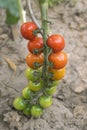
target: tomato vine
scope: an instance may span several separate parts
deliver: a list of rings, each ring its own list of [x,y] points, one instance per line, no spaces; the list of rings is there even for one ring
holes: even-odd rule
[[[27,47],[29,52],[27,56],[26,57],[26,62],[28,66],[28,67],[25,72],[26,77],[28,80],[28,84],[22,91],[22,95],[14,100],[13,103],[13,105],[15,109],[23,111],[24,114],[30,116],[37,117],[41,116],[44,109],[50,107],[52,104],[52,96],[56,90],[60,80],[64,77],[66,70],[65,65],[66,67],[67,61],[67,55],[63,50],[65,46],[65,42],[64,38],[60,35],[58,34],[54,34],[50,35],[49,32],[49,24],[52,22],[48,20],[48,14],[49,0],[38,0],[40,8],[41,16],[41,20],[42,24],[41,27],[39,26],[35,17],[30,17],[32,18],[32,22],[26,22],[21,25],[20,31],[22,36],[27,40],[28,40],[28,45]],[[28,6],[31,7],[30,0],[26,2],[28,2]],[[31,8],[29,9],[30,13],[31,15],[32,13]],[[38,32],[41,35],[39,36],[38,37]]]

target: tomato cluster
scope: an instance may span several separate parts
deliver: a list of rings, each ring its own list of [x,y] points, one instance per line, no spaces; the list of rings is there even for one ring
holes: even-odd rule
[[[60,35],[56,34],[54,34],[48,37],[46,43],[47,49],[51,51],[48,51],[48,53],[47,62],[48,60],[47,67],[47,77],[46,82],[47,80],[47,86],[44,86],[44,82],[43,77],[45,69],[43,72],[43,66],[45,63],[45,54],[43,53],[44,51],[44,41],[42,37],[38,36],[36,36],[34,32],[38,29],[34,22],[26,22],[21,26],[21,30],[20,30],[23,37],[27,40],[28,40],[27,48],[29,52],[29,53],[26,58],[26,62],[28,66],[28,67],[25,71],[25,75],[28,81],[28,85],[22,90],[22,93],[20,97],[15,98],[13,104],[14,108],[18,110],[23,111],[24,114],[28,116],[38,117],[42,115],[44,109],[50,107],[52,104],[52,96],[55,92],[57,90],[57,86],[59,82],[59,80],[63,78],[65,74],[66,70],[65,65],[66,67],[67,61],[67,56],[65,52],[63,51],[65,44],[64,38]]]
[[[52,79],[55,80],[59,80],[63,78],[65,74],[66,70],[65,67],[67,63],[67,54],[63,51],[61,50],[63,50],[65,46],[65,42],[63,37],[61,35],[57,34],[52,34],[54,35],[49,36],[47,40],[47,44],[52,50],[48,57],[49,62],[53,63],[52,64],[52,65],[49,69],[49,71],[53,73],[53,75]]]

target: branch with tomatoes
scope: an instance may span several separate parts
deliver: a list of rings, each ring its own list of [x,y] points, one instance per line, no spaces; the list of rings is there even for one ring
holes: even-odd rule
[[[14,99],[13,104],[14,108],[18,110],[23,112],[26,116],[40,117],[45,109],[51,106],[53,101],[52,99],[52,95],[56,92],[59,81],[65,76],[66,70],[65,65],[66,67],[67,61],[67,55],[63,50],[65,46],[65,41],[63,37],[59,34],[53,34],[49,35],[49,24],[51,23],[48,19],[48,4],[49,0],[39,0],[40,10],[41,14],[41,18],[42,24],[41,28],[38,28],[38,27],[34,21],[27,22],[22,24],[20,30],[23,37],[24,38],[27,40],[27,48],[29,52],[27,56],[26,57],[26,62],[28,66],[29,67],[25,70],[25,74],[28,81],[28,85],[22,90],[22,92],[21,96]]]

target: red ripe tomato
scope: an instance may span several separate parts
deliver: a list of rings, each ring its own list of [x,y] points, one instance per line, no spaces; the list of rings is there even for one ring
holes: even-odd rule
[[[67,63],[67,54],[64,52],[58,52],[56,53],[51,53],[48,58],[49,61],[53,63],[53,67],[52,68],[56,69],[60,69],[64,67]]]
[[[27,22],[23,24],[22,25],[20,29],[22,35],[25,39],[30,40],[34,39],[36,37],[33,33],[34,30],[38,28],[37,27],[35,23],[33,22]]]
[[[47,40],[47,44],[51,49],[52,47],[53,52],[58,52],[62,50],[64,48],[65,44],[64,38],[60,35],[58,34],[54,34],[50,36],[49,36]]]
[[[35,55],[31,53],[29,53],[26,58],[26,62],[29,67],[35,69],[39,68],[43,63],[44,58],[42,52],[41,54]],[[39,65],[37,65],[35,67],[35,63]]]
[[[43,39],[39,37],[37,37],[31,41],[28,42],[28,49],[30,52],[35,54],[34,51],[36,49],[39,51],[37,53],[41,53],[43,51],[41,50],[40,52],[39,49],[43,48],[44,43],[43,45]]]

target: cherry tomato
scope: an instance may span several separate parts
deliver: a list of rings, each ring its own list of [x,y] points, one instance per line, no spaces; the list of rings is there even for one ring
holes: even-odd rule
[[[57,88],[57,86],[51,86],[53,87],[48,87],[44,90],[48,93],[47,94],[51,95],[55,93]]]
[[[49,36],[47,40],[47,44],[51,49],[52,47],[53,52],[58,52],[62,50],[64,48],[65,44],[64,38],[60,35],[58,34],[54,34],[50,36]]]
[[[51,106],[52,104],[52,97],[51,96],[47,96],[43,95],[39,97],[39,103],[42,108],[47,108]]]
[[[44,57],[43,59],[43,54],[42,53],[37,55],[35,55],[31,53],[29,53],[26,58],[26,62],[28,66],[34,69],[36,69],[40,67],[43,63]],[[35,65],[35,63],[37,64],[39,65]]]
[[[36,37],[33,33],[33,30],[34,32],[37,28],[36,24],[33,22],[27,22],[23,24],[22,25],[20,29],[22,35],[25,39],[30,40],[34,39]]]
[[[41,37],[37,37],[33,40],[28,42],[28,49],[31,53],[36,54],[37,54],[42,52],[41,48],[42,49],[44,44],[43,43],[43,39]],[[38,51],[39,52],[35,53],[35,48],[37,52]],[[40,52],[40,50],[41,50],[41,51]]]
[[[56,69],[52,69],[51,67],[50,72],[54,73],[53,74],[53,78],[51,79],[56,80],[60,80],[61,79],[65,76],[66,70],[65,66],[64,68],[58,70]]]
[[[28,67],[25,71],[25,75],[27,79],[32,81],[36,81],[41,78],[41,69],[36,70],[29,68]]]
[[[48,58],[49,61],[53,63],[53,68],[56,69],[62,69],[64,66],[65,68],[65,66],[67,63],[67,57],[66,53],[61,51],[62,52],[52,53],[50,54]]]
[[[29,81],[29,87],[31,90],[36,92],[37,91],[41,90],[42,86],[42,81],[38,82],[35,82]]]
[[[29,89],[29,86],[25,87],[22,91],[22,94],[23,98],[28,99],[32,98],[31,97],[31,93],[33,92]]]
[[[33,105],[31,108],[31,115],[34,117],[38,117],[42,115],[43,111],[43,109],[38,105]]]
[[[14,99],[13,104],[14,108],[18,110],[23,110],[26,106],[26,104],[23,98],[22,97],[18,97]]]
[[[47,85],[49,86],[45,88],[45,90],[47,93],[47,94],[51,95],[55,93],[57,88],[57,86],[59,82],[57,81],[51,81],[49,85]]]
[[[24,108],[23,113],[28,116],[31,115],[31,106],[29,104]]]

